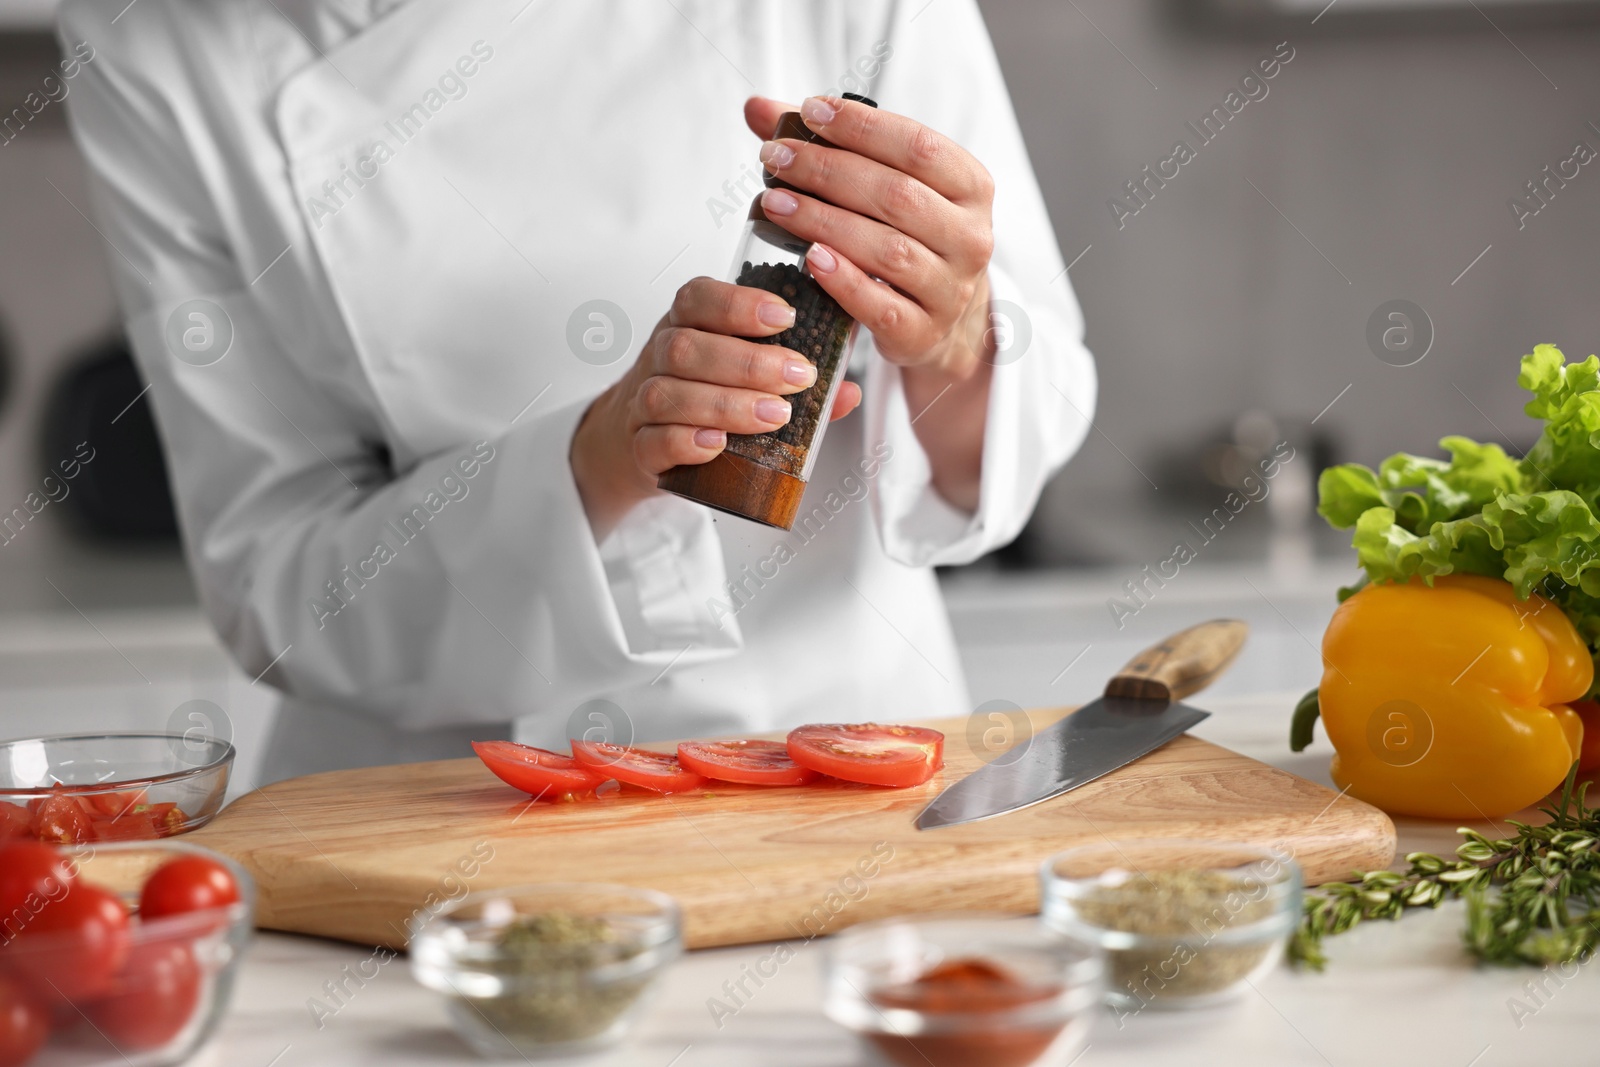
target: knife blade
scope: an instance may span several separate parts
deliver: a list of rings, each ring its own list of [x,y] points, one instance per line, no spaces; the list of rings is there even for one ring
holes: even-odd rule
[[[1107,684],[1104,695],[1027,739],[1019,756],[1008,752],[946,788],[917,816],[916,827],[923,830],[987,819],[1044,802],[1120,768],[1171,741],[1210,715],[1179,700],[1207,686],[1236,658],[1249,630],[1241,620],[1211,620],[1173,635],[1137,655]]]

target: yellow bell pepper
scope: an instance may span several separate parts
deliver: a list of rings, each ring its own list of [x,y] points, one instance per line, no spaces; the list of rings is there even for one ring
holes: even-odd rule
[[[1582,698],[1591,686],[1595,667],[1583,640],[1560,609],[1538,595],[1520,601],[1508,581],[1480,576],[1445,576],[1429,587],[1421,581],[1369,585],[1346,600],[1335,613],[1322,640],[1324,671],[1318,693],[1324,729],[1337,751],[1330,768],[1333,779],[1356,797],[1392,813],[1451,819],[1499,818],[1529,806],[1560,785],[1581,748],[1583,724],[1567,703]]]

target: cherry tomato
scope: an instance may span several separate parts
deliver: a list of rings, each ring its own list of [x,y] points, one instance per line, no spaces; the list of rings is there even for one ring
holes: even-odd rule
[[[28,1062],[43,1044],[49,1034],[49,1015],[44,1007],[22,982],[0,973],[0,1067],[19,1067]]]
[[[160,940],[134,946],[107,990],[84,1007],[91,1022],[122,1052],[146,1051],[168,1045],[194,1016],[202,992],[201,969],[187,941]]]
[[[64,794],[53,794],[42,801],[33,816],[32,835],[39,840],[67,844],[88,842],[94,840],[94,833],[91,819],[76,799]]]
[[[818,773],[795,763],[790,757],[785,743],[759,740],[727,740],[681,743],[678,747],[678,758],[682,766],[693,772],[712,779],[755,785],[780,786],[802,785],[817,779]]]
[[[50,902],[63,898],[73,883],[76,872],[75,866],[65,854],[52,845],[32,840],[19,840],[0,844],[0,918],[4,923],[4,935],[11,936],[19,932],[12,924],[30,925],[32,916],[38,913]],[[20,921],[15,917],[20,913],[24,916]]]
[[[222,907],[240,900],[239,889],[230,871],[219,862],[200,855],[185,855],[165,863],[144,884],[140,895],[139,915],[142,922],[168,915]]]
[[[1600,767],[1600,702],[1589,700],[1572,702],[1569,706],[1579,715],[1583,725],[1583,734],[1578,760],[1579,772],[1588,772]]]
[[[590,796],[609,780],[609,776],[599,773],[567,756],[534,747],[507,741],[472,742],[474,750],[489,770],[506,783],[546,801],[570,800]]]
[[[928,781],[942,765],[943,734],[935,730],[913,727],[866,723],[862,724],[814,724],[799,727],[788,734],[786,745],[788,754],[797,764],[836,778],[867,784],[895,787],[918,785]]]
[[[23,806],[7,802],[0,801],[0,841],[16,838],[31,837],[32,814]]]
[[[127,913],[119,899],[110,892],[77,882],[63,895],[38,911],[5,950],[7,968],[30,985],[40,996],[52,1001],[61,996],[76,1004],[105,990],[128,954],[129,924]]]
[[[676,755],[600,742],[574,740],[572,744],[574,759],[621,782],[661,793],[676,793],[704,786],[705,778],[684,768]]]

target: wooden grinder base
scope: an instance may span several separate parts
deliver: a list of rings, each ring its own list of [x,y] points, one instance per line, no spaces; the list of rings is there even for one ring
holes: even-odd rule
[[[806,483],[801,479],[723,451],[706,464],[674,466],[658,478],[658,488],[732,514],[787,531],[792,529]]]

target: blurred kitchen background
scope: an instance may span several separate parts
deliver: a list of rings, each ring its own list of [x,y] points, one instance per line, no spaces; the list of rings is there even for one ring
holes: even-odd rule
[[[1547,341],[1578,358],[1600,348],[1600,165],[1579,165],[1600,147],[1600,3],[1577,0],[982,0],[1085,320],[1103,385],[1093,433],[1013,548],[946,578],[975,702],[1055,703],[1085,699],[1137,645],[1208,615],[1241,614],[1257,626],[1251,647],[1218,694],[1302,690],[1318,680],[1317,642],[1340,583],[1354,576],[1346,538],[1313,515],[1316,469],[1344,459],[1374,463],[1393,450],[1428,451],[1452,432],[1524,449],[1533,437],[1515,381],[1518,356]],[[7,509],[38,488],[46,466],[90,432],[99,456],[70,494],[0,547],[0,737],[132,725],[185,728],[215,718],[244,748],[243,781],[272,696],[228,664],[200,617],[178,551],[142,386],[120,352],[104,244],[89,219],[84,171],[58,104],[16,112],[58,61],[49,0],[0,0],[0,506]],[[1198,528],[1260,457],[1286,441],[1296,450],[1266,492],[1207,543]],[[1209,144],[1191,132],[1263,56],[1292,56]],[[1197,548],[1197,559],[1139,604],[1123,585],[1169,557],[1180,539]],[[1196,158],[1140,204],[1124,186],[1168,156],[1179,139],[1197,147]],[[1411,329],[1388,349],[1370,338],[1398,299]]]

